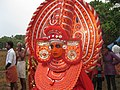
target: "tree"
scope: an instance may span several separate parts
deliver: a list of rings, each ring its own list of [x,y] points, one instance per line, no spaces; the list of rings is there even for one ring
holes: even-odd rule
[[[119,8],[113,8],[114,4],[110,3],[111,2],[105,3],[104,3],[101,1],[93,1],[89,3],[91,4],[90,5],[94,7],[94,8],[98,14],[101,22],[101,26],[103,31],[103,39],[105,43],[109,44],[116,40],[119,36],[120,34],[120,24],[119,26],[120,22],[120,13]]]
[[[17,35],[15,36],[9,37],[5,36],[1,38],[0,39],[0,49],[5,48],[5,46],[6,42],[11,41],[15,42],[14,43],[14,48],[16,48],[17,43],[20,42],[24,44],[25,44],[25,35]]]
[[[120,0],[110,0],[111,3],[115,4],[116,3],[120,3]]]

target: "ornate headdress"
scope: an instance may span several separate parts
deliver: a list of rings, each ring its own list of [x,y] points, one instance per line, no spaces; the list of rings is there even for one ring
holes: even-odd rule
[[[99,54],[102,44],[102,36],[101,32],[100,23],[97,15],[93,8],[88,4],[82,0],[47,0],[39,6],[33,16],[29,25],[27,29],[26,38],[26,44],[30,52],[29,69],[29,76],[30,88],[33,88],[35,84],[40,90],[42,89],[45,90],[65,90],[63,89],[69,90],[73,88],[77,80],[81,70],[81,68],[85,69],[87,73],[88,72],[91,71],[95,66],[96,65]],[[62,60],[59,60],[59,62],[57,62],[52,58],[49,46],[51,42],[55,42],[54,41],[58,42],[62,42],[65,49],[65,54]],[[36,62],[36,59],[38,61],[38,65],[32,62]],[[34,67],[36,69],[37,66],[37,71],[34,71]],[[33,77],[35,74],[35,83]],[[30,58],[33,57],[35,58]]]

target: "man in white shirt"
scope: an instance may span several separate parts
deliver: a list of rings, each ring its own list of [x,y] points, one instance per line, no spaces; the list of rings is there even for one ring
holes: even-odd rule
[[[6,71],[6,78],[9,83],[10,81],[11,89],[12,90],[18,90],[17,83],[18,76],[17,75],[16,62],[16,55],[14,50],[13,49],[13,43],[14,42],[10,41],[6,43],[6,47],[8,51],[7,54],[6,59],[6,63],[5,67]]]

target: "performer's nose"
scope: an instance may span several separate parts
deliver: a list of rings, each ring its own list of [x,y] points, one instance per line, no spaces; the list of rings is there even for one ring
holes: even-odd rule
[[[52,51],[53,49],[53,52],[56,52],[56,47],[53,47]]]

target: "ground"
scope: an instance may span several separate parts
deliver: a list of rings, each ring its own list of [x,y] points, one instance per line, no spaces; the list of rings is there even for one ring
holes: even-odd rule
[[[6,51],[0,51],[0,90],[10,90],[10,85],[7,81],[6,83],[5,70],[5,61],[6,55]],[[18,82],[18,90],[22,89],[21,88],[19,78],[17,84]],[[27,83],[27,85],[28,85],[28,84]],[[28,89],[28,86],[27,87]]]

